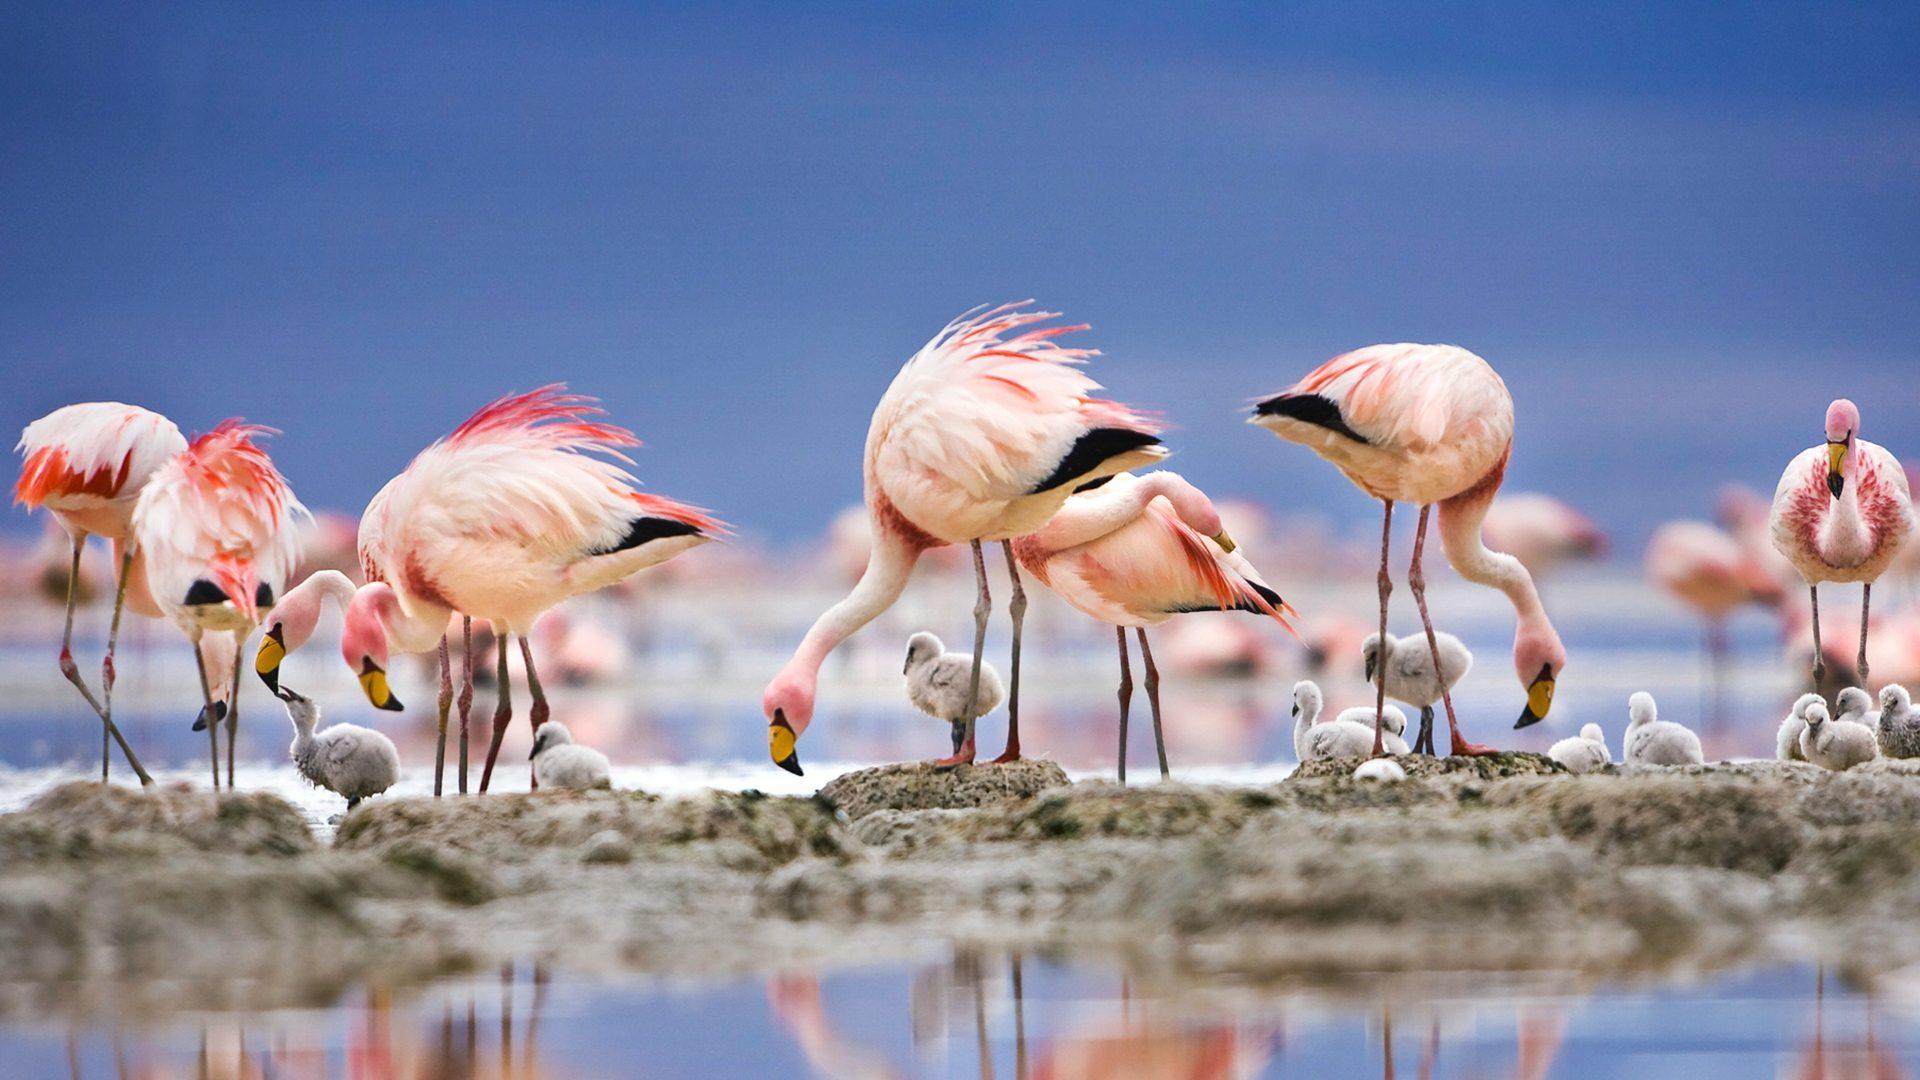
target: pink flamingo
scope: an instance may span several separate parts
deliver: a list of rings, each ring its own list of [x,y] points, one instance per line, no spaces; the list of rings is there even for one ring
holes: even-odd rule
[[[109,738],[117,742],[144,786],[152,781],[111,718],[111,697],[115,679],[114,658],[122,612],[131,598],[136,611],[152,616],[159,614],[141,581],[135,586],[137,544],[133,540],[132,517],[140,493],[161,465],[188,447],[175,423],[150,410],[115,402],[96,402],[67,405],[26,426],[16,449],[26,457],[13,494],[16,504],[48,510],[70,538],[72,554],[59,668],[103,722],[102,781],[108,780],[110,756]],[[102,695],[97,701],[72,658],[71,648],[82,555],[88,535],[99,535],[112,543],[118,570],[114,609],[101,673]]]
[[[762,698],[772,760],[792,773],[801,774],[795,745],[812,720],[819,670],[829,652],[899,598],[919,557],[932,548],[969,542],[978,584],[971,698],[976,697],[990,602],[981,541],[1025,536],[1046,524],[1080,485],[1163,459],[1156,425],[1125,405],[1088,396],[1099,386],[1075,366],[1095,351],[1063,348],[1051,339],[1084,326],[1035,327],[1058,313],[1018,310],[1030,301],[964,314],[941,330],[904,365],[874,410],[864,460],[865,501],[872,526],[872,555],[852,592],[815,621],[789,662],[769,682]],[[997,761],[1017,759],[1020,625],[1026,604],[1011,546],[1005,552],[1012,584],[1013,654],[1010,676],[1008,749]],[[958,753],[938,763],[947,766],[974,761],[973,725],[970,721]]]
[[[1706,624],[1706,645],[1712,671],[1716,709],[1726,650],[1725,619],[1737,608],[1748,604],[1779,605],[1786,595],[1764,562],[1732,535],[1710,523],[1693,521],[1675,521],[1660,526],[1651,538],[1644,557],[1645,573],[1655,584],[1699,615]]]
[[[153,474],[134,509],[132,526],[153,599],[162,613],[190,638],[200,671],[215,790],[219,790],[218,714],[202,641],[208,632],[233,634],[234,667],[225,713],[227,732],[227,787],[232,788],[238,719],[238,657],[253,629],[282,593],[300,555],[297,523],[309,515],[254,437],[275,433],[231,418],[197,439]]]
[[[1239,610],[1271,617],[1292,632],[1283,614],[1292,610],[1236,550],[1208,496],[1174,472],[1158,471],[1138,477],[1122,473],[1093,490],[1074,495],[1042,529],[1011,542],[1013,555],[1029,574],[1083,613],[1115,627],[1120,657],[1118,778],[1125,783],[1127,719],[1132,689],[1126,629],[1135,628],[1143,661],[1161,777],[1169,775],[1159,703],[1159,677],[1148,642],[1147,628],[1161,625],[1180,612]]]
[[[1567,657],[1525,566],[1515,557],[1486,548],[1481,525],[1501,484],[1512,449],[1513,402],[1501,378],[1482,358],[1464,349],[1447,345],[1384,344],[1366,347],[1334,358],[1288,389],[1258,403],[1250,421],[1287,440],[1305,445],[1336,465],[1355,484],[1385,505],[1379,571],[1380,633],[1384,639],[1391,583],[1388,570],[1392,512],[1396,500],[1422,506],[1408,579],[1437,665],[1438,648],[1426,603],[1422,557],[1429,512],[1438,503],[1441,539],[1448,563],[1466,580],[1499,589],[1515,607],[1518,622],[1512,657],[1528,701],[1515,726],[1520,729],[1545,719]],[[1449,693],[1444,696],[1454,754],[1488,754],[1492,748],[1468,743],[1460,733]],[[1376,692],[1376,755],[1381,754],[1380,717],[1384,710],[1384,682]]]
[[[1499,499],[1489,509],[1483,524],[1483,537],[1492,548],[1512,554],[1535,576],[1546,575],[1566,562],[1599,558],[1607,552],[1608,538],[1590,518],[1552,496],[1535,493],[1515,493]]]
[[[1860,582],[1863,586],[1859,674],[1864,684],[1868,677],[1867,641],[1871,586],[1889,564],[1913,528],[1913,513],[1906,475],[1896,458],[1880,445],[1858,439],[1860,416],[1855,404],[1844,398],[1831,402],[1825,416],[1825,445],[1812,447],[1795,456],[1783,473],[1773,500],[1770,527],[1775,548],[1791,562],[1809,586],[1816,686],[1825,678],[1825,662],[1820,640],[1817,585],[1822,582]]]
[[[631,431],[587,418],[603,414],[592,398],[572,395],[556,384],[502,398],[481,409],[445,438],[426,448],[372,499],[361,519],[358,546],[367,583],[347,599],[341,651],[373,706],[392,711],[402,709],[386,682],[390,654],[439,651],[441,678],[435,793],[441,789],[448,715],[453,696],[447,634],[451,613],[461,612],[467,633],[474,618],[491,620],[496,635],[498,692],[492,737],[478,789],[485,793],[512,712],[508,679],[508,636],[517,636],[532,701],[530,723],[536,729],[550,713],[527,638],[541,614],[567,599],[608,586],[725,534],[725,525],[698,508],[635,490],[620,449],[640,445]],[[465,791],[466,744],[473,666],[467,661],[461,693],[460,790]],[[296,599],[303,614],[327,597],[343,597],[339,582],[324,578]],[[264,679],[279,663],[264,646],[258,667]],[[299,646],[296,638],[287,634],[273,649],[281,656]]]

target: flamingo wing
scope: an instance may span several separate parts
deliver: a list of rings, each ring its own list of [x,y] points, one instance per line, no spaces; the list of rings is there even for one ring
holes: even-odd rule
[[[16,448],[26,458],[14,491],[15,502],[30,508],[44,506],[55,509],[134,497],[156,469],[187,447],[187,441],[170,419],[148,410],[116,402],[92,402],[65,406],[26,426]]]
[[[1488,421],[1505,427],[1500,442],[1512,436],[1512,406],[1503,383],[1482,358],[1458,346],[1400,343],[1369,346],[1333,358],[1286,390],[1256,404],[1254,422],[1279,430],[1288,421],[1319,429],[1326,434],[1376,447],[1414,449],[1435,446],[1468,434],[1467,426]]]

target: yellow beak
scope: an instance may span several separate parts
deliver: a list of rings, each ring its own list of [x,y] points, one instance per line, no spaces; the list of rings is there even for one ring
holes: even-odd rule
[[[388,685],[386,672],[374,663],[367,657],[363,662],[363,666],[359,681],[370,703],[380,710],[402,712],[403,706],[392,694]]]
[[[1850,444],[1845,440],[1828,442],[1827,446],[1829,457],[1828,484],[1830,491],[1835,498],[1839,497],[1844,489],[1844,467]]]
[[[1555,689],[1555,677],[1549,667],[1543,667],[1540,674],[1530,683],[1527,693],[1527,704],[1515,725],[1516,730],[1525,728],[1545,719],[1550,711]]]
[[[271,691],[278,692],[278,671],[286,654],[281,624],[275,624],[266,634],[256,656],[256,672]]]
[[[1236,545],[1230,537],[1224,528],[1212,538],[1226,553],[1233,553],[1236,549]]]
[[[796,745],[797,736],[781,711],[776,710],[774,719],[770,722],[768,734],[770,757],[776,765],[795,775],[805,775],[797,759]]]

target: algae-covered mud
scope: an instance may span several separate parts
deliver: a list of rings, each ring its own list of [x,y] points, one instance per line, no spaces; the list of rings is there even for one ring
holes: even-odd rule
[[[1905,979],[1920,946],[1920,775],[1902,763],[1877,763],[1842,774],[1771,762],[1572,777],[1535,754],[1471,760],[1414,759],[1404,783],[1361,782],[1328,765],[1261,787],[1069,782],[1048,762],[937,773],[907,765],[848,775],[812,798],[723,791],[667,798],[628,791],[372,801],[322,843],[293,807],[276,797],[61,784],[0,821],[0,956],[8,975],[0,1005],[12,1019],[162,1018],[184,1011],[327,1006],[356,986],[406,987],[533,963],[575,975],[717,979],[913,960],[931,947],[1119,966],[1157,986],[1354,987],[1389,972],[1493,972],[1636,979],[1759,965],[1821,962],[1865,985]]]

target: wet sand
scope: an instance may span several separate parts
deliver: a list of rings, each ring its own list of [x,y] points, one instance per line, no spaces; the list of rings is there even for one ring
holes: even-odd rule
[[[1554,971],[1618,977],[1820,956],[1864,980],[1920,959],[1920,762],[1877,762],[1840,775],[1771,761],[1572,777],[1535,754],[1472,760],[1405,759],[1411,779],[1394,785],[1350,780],[1350,763],[1313,766],[1260,788],[1067,781],[1054,765],[1036,762],[943,774],[915,764],[851,773],[810,799],[745,792],[659,798],[636,792],[372,800],[322,843],[290,804],[270,794],[227,796],[66,783],[0,820],[0,1010],[9,1015],[161,1017],[181,1009],[322,1006],[356,983],[402,986],[531,958],[584,974],[634,972],[695,977],[912,958],[937,941],[1118,961],[1167,978],[1329,985],[1385,971]]]

